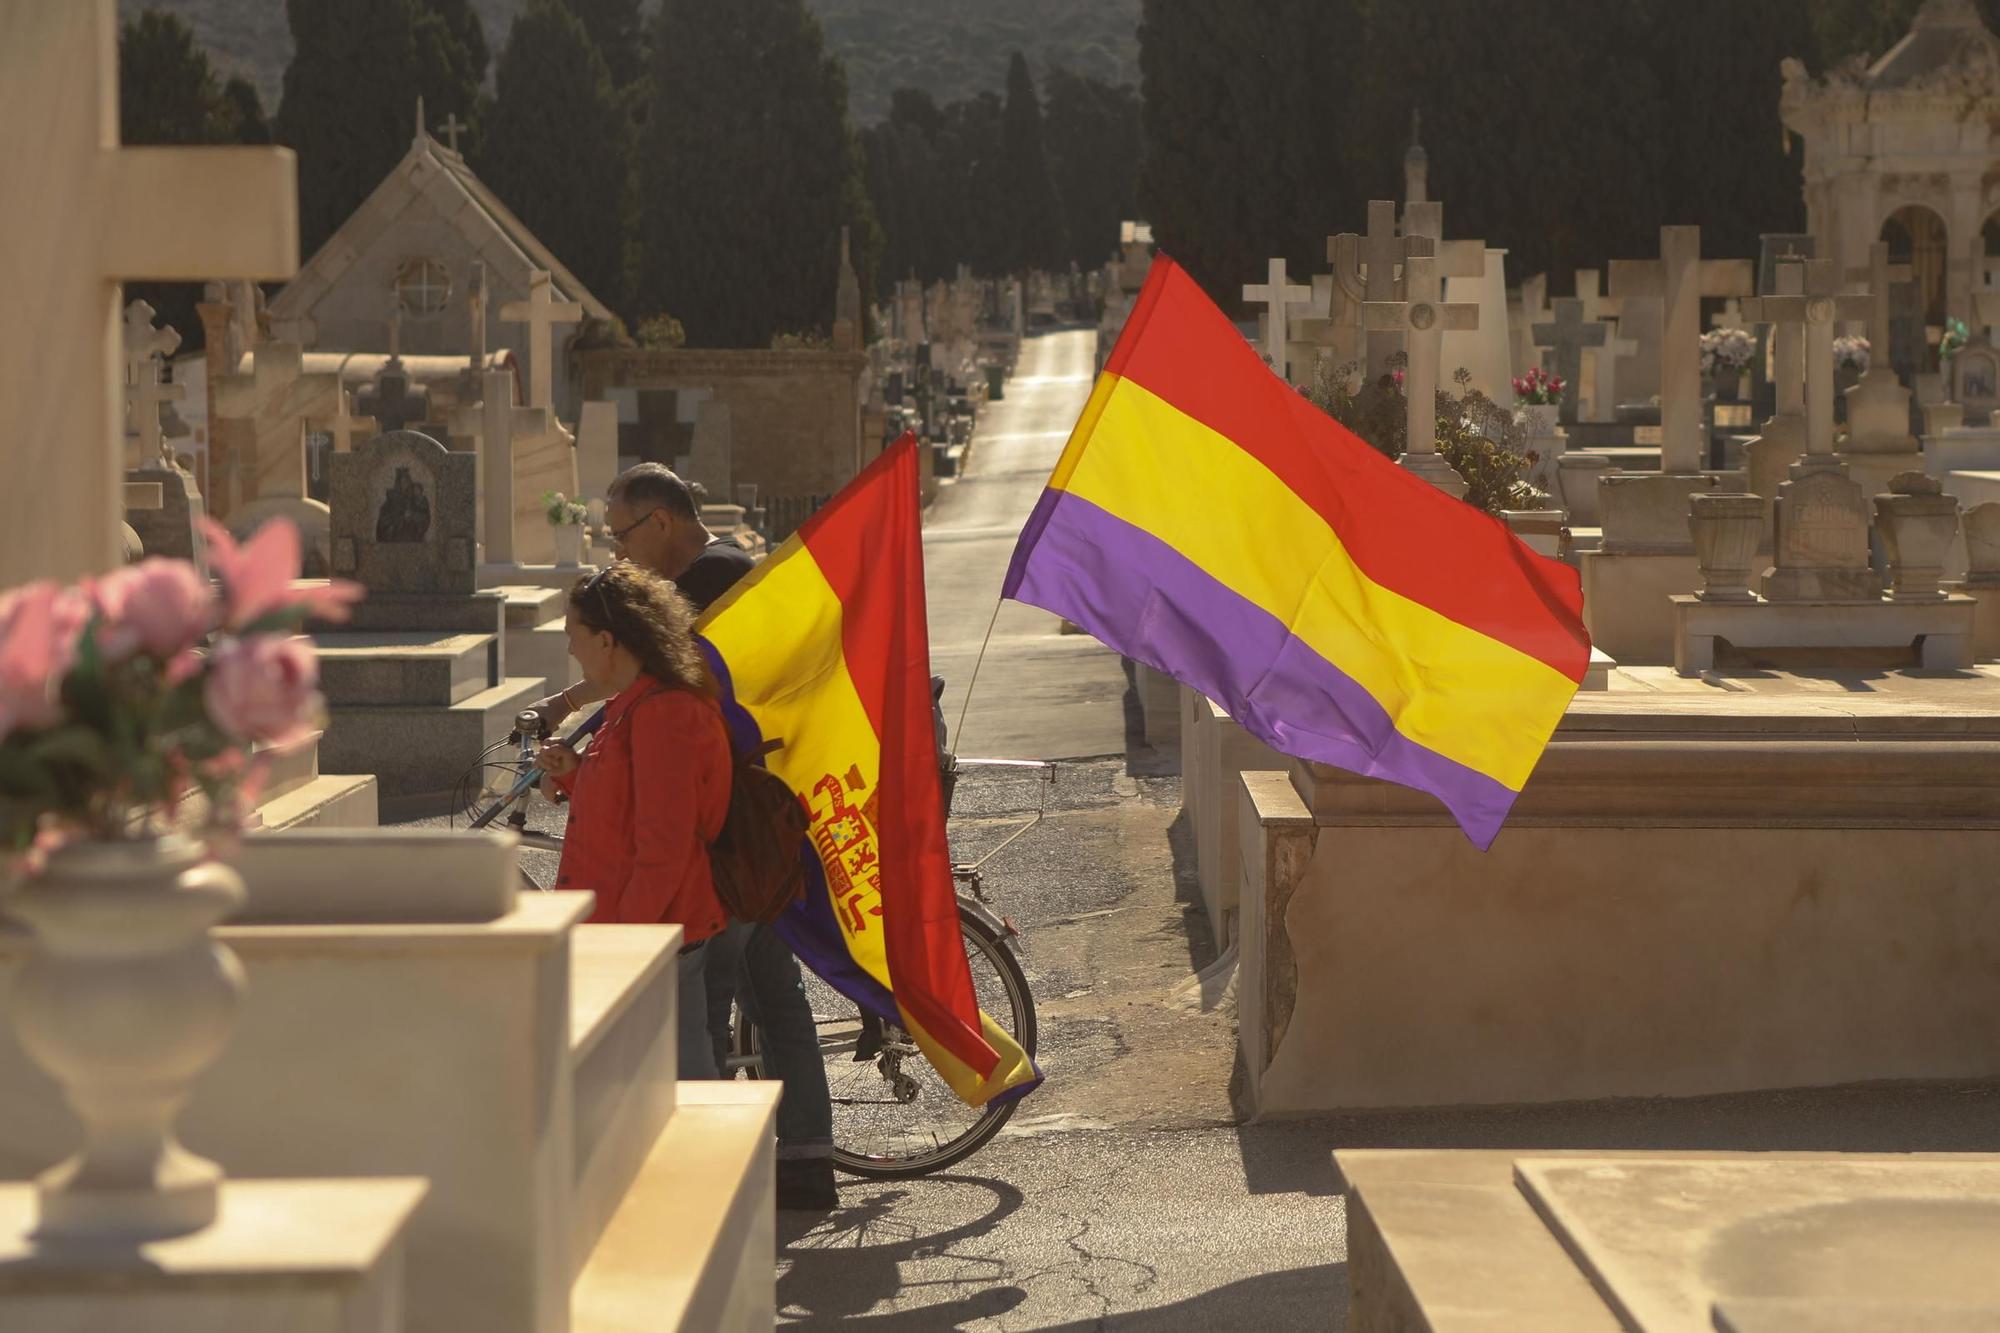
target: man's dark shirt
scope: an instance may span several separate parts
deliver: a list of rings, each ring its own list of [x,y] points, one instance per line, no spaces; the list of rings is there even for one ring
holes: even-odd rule
[[[755,559],[734,542],[726,538],[716,538],[711,541],[702,552],[674,582],[683,595],[691,602],[697,612],[704,611],[736,582],[755,567]]]

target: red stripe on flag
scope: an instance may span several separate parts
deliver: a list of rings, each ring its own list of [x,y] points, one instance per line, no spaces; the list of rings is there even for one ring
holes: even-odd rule
[[[1581,680],[1589,661],[1589,643],[1581,628],[1581,591],[1578,573],[1552,560],[1526,555],[1504,523],[1446,496],[1356,438],[1278,377],[1186,273],[1163,254],[1157,256],[1108,368],[1220,434],[1265,466],[1331,526],[1354,561],[1372,581],[1545,663],[1572,680]]]
[[[920,490],[915,437],[907,432],[858,475],[840,497],[802,525],[799,536],[842,604],[843,655],[849,676],[881,743],[878,813],[884,936],[893,995],[905,1012],[946,1049],[984,1078],[998,1065],[998,1056],[980,1033],[978,1007],[962,940],[948,848],[930,698],[930,668],[920,526]]]

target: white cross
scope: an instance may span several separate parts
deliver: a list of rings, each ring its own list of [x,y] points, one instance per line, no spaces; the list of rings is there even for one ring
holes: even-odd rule
[[[1614,298],[1601,294],[1602,271],[1597,269],[1578,269],[1575,273],[1576,298],[1583,302],[1583,317],[1588,321],[1600,321],[1617,317],[1620,312],[1620,302]]]
[[[448,115],[446,122],[439,128],[447,135],[447,143],[449,150],[455,154],[458,152],[458,136],[460,132],[470,128],[468,124],[460,121],[454,112]]]
[[[170,356],[183,342],[180,333],[171,326],[154,327],[156,312],[147,302],[136,300],[127,304],[123,321],[124,378],[127,386],[138,383],[142,377],[144,365],[157,357]]]
[[[1894,375],[1889,363],[1891,287],[1894,283],[1911,281],[1915,272],[1910,264],[1890,264],[1889,243],[1877,240],[1870,246],[1870,263],[1865,267],[1847,269],[1845,276],[1849,282],[1863,283],[1870,298],[1869,327],[1872,355],[1870,371],[1879,367]]]
[[[1312,294],[1310,287],[1288,282],[1285,259],[1272,257],[1267,264],[1267,281],[1262,284],[1246,284],[1242,289],[1242,300],[1264,304],[1267,311],[1265,321],[1265,356],[1274,371],[1283,378],[1287,373],[1285,349],[1289,309],[1294,306],[1308,305]]]
[[[1431,254],[1432,241],[1427,237],[1396,234],[1396,204],[1389,200],[1369,200],[1367,208],[1367,234],[1360,236],[1347,232],[1328,238],[1328,258],[1332,262],[1337,285],[1355,302],[1393,301],[1402,298],[1398,267],[1411,256]],[[1385,329],[1367,340],[1367,375],[1372,381],[1387,372],[1389,359],[1397,349],[1398,340]]]
[[[1436,393],[1443,334],[1448,330],[1477,330],[1479,309],[1475,303],[1443,303],[1439,295],[1440,282],[1431,256],[1412,256],[1405,262],[1407,300],[1369,301],[1362,306],[1364,328],[1404,331],[1407,360],[1404,383],[1407,417],[1407,457],[1435,454]]]
[[[315,433],[326,434],[331,437],[334,452],[343,454],[352,452],[354,437],[359,436],[364,440],[372,438],[379,432],[378,424],[373,417],[358,417],[351,414],[349,391],[342,385],[335,389],[336,411],[330,418],[308,420],[308,429]]]
[[[1435,201],[1413,203],[1406,209],[1404,229],[1406,238],[1426,238],[1433,244],[1430,252],[1436,259],[1435,271],[1441,279],[1460,278],[1479,278],[1485,276],[1486,248],[1483,240],[1461,240],[1448,242],[1444,240],[1443,203]]]
[[[1712,330],[1742,330],[1747,331],[1749,327],[1739,299],[1733,296],[1724,302],[1723,308],[1708,318]]]
[[[1754,298],[1744,304],[1745,315],[1757,324],[1770,323],[1771,378],[1776,391],[1775,415],[1802,419],[1805,411],[1804,369],[1801,339],[1802,322],[1788,318],[1774,321],[1766,318],[1760,299]],[[1804,263],[1782,260],[1773,267],[1773,294],[1780,296],[1798,296],[1804,293]]]
[[[1807,454],[1831,457],[1834,443],[1833,400],[1835,370],[1832,355],[1833,328],[1837,321],[1866,318],[1873,300],[1867,295],[1839,295],[1840,275],[1834,260],[1805,260],[1803,294],[1760,297],[1755,303],[1755,317],[1761,322],[1803,324],[1803,345]],[[1780,276],[1786,265],[1779,265]]]
[[[1699,358],[1700,301],[1703,296],[1751,296],[1754,291],[1753,264],[1747,260],[1701,260],[1699,226],[1662,226],[1660,260],[1611,260],[1610,285],[1616,297],[1660,298],[1662,302],[1661,399],[1662,472],[1687,475],[1701,470],[1706,429],[1703,421]]]
[[[116,12],[111,1],[0,4],[0,121],[15,128],[0,138],[0,175],[8,202],[0,208],[0,256],[5,256],[9,313],[0,337],[0,400],[10,412],[3,464],[11,486],[35,499],[28,513],[0,527],[0,577],[9,583],[44,577],[73,579],[119,566],[124,457],[119,281],[128,277],[197,283],[220,273],[263,279],[289,278],[297,269],[297,181],[295,155],[279,147],[124,148],[118,143]]]
[[[499,309],[502,322],[527,324],[529,341],[530,407],[553,407],[553,326],[558,323],[576,323],[582,320],[585,312],[581,302],[555,300],[551,274],[546,270],[531,270],[529,300],[507,302]]]
[[[124,386],[128,427],[137,437],[136,445],[126,456],[127,469],[157,468],[170,460],[161,426],[161,405],[185,398],[185,385],[161,382],[161,361],[149,356],[137,367],[137,377]]]

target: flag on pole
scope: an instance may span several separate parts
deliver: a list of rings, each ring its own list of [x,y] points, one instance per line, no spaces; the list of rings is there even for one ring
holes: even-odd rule
[[[1117,345],[1017,546],[1002,593],[1068,617],[1107,645],[1214,698],[1246,729],[1280,751],[1429,792],[1441,800],[1474,844],[1489,847],[1583,678],[1590,656],[1576,571],[1527,549],[1499,520],[1445,494],[1360,441],[1267,368],[1226,317],[1173,261],[1158,255]]]
[[[802,961],[866,1012],[905,1028],[953,1091],[971,1106],[1029,1091],[1042,1077],[1022,1047],[978,1008],[961,933],[949,852],[932,714],[916,439],[906,433],[705,613],[698,626],[723,689],[724,711],[739,750],[782,739],[767,761],[811,810],[806,896],[786,909],[776,928]]]

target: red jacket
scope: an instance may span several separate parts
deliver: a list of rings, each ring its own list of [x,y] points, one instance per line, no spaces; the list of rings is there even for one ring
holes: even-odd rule
[[[606,706],[606,719],[585,750],[579,768],[558,782],[573,798],[558,876],[558,888],[589,890],[597,895],[592,923],[681,924],[689,945],[721,931],[727,918],[715,892],[707,848],[723,826],[733,773],[730,741],[717,703],[688,691],[664,688],[644,674]]]

